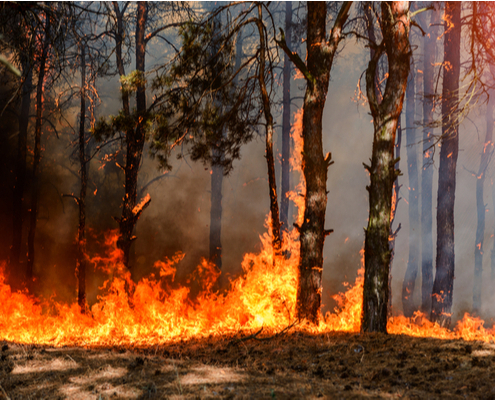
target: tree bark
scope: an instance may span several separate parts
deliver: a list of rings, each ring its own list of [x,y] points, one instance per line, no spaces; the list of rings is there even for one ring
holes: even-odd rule
[[[137,205],[137,191],[138,175],[145,139],[145,131],[144,127],[146,118],[146,97],[144,77],[145,67],[145,52],[146,48],[145,35],[145,30],[147,18],[147,2],[138,2],[137,9],[136,34],[135,36],[136,44],[136,70],[140,75],[136,93],[136,111],[137,115],[135,128],[127,131],[126,136],[126,164],[124,169],[125,175],[125,192],[123,200],[122,217],[118,220],[120,233],[117,244],[123,253],[123,263],[128,269],[132,269],[129,263],[130,248],[136,237],[132,234],[138,219],[145,207],[149,204],[150,200],[148,195],[141,204]]]
[[[432,212],[433,204],[433,157],[434,153],[433,142],[433,128],[435,100],[435,75],[436,45],[438,34],[438,25],[440,21],[440,12],[436,9],[440,6],[435,1],[435,9],[431,11],[431,16],[430,25],[424,38],[423,93],[424,91],[423,108],[423,152],[421,182],[421,271],[422,278],[421,301],[421,310],[425,315],[429,316],[431,311],[431,296],[433,285],[433,239],[432,232],[433,216]]]
[[[290,190],[290,163],[291,139],[290,135],[291,123],[291,89],[291,64],[288,55],[284,53],[283,80],[283,105],[282,128],[282,146],[281,169],[281,190],[280,213],[280,222],[282,232],[289,232],[289,201],[288,194]],[[292,26],[292,1],[286,1],[285,18],[285,32],[289,42],[288,44],[291,48]]]
[[[374,125],[374,136],[371,163],[367,168],[370,174],[369,199],[369,220],[365,235],[365,270],[363,298],[362,332],[386,332],[389,276],[391,252],[389,246],[389,242],[393,185],[397,174],[395,170],[394,147],[398,122],[400,116],[410,68],[410,57],[409,32],[410,22],[408,10],[409,6],[408,2],[381,2],[381,25],[383,41],[376,51],[366,71],[366,88]],[[375,80],[377,64],[384,52],[388,59],[388,77],[382,102],[378,103],[375,88]]]
[[[493,145],[492,141],[493,133],[493,110],[495,103],[494,97],[490,96],[486,112],[486,134],[484,142],[483,151],[481,154],[480,163],[476,183],[477,226],[475,240],[474,253],[475,257],[474,272],[473,301],[473,313],[478,314],[481,310],[482,279],[483,257],[484,250],[485,218],[486,208],[484,202],[484,185],[487,168],[493,154]]]
[[[449,326],[453,296],[453,284],[455,272],[454,233],[454,213],[456,178],[456,167],[458,155],[459,139],[458,132],[459,128],[458,117],[458,112],[460,64],[461,3],[455,2],[446,2],[445,11],[445,20],[450,21],[444,35],[444,56],[442,102],[442,135],[440,155],[438,192],[437,203],[437,245],[436,272],[432,294],[432,305],[431,318],[442,326]]]
[[[419,236],[420,230],[418,172],[417,151],[416,151],[418,140],[416,136],[415,121],[415,97],[416,93],[414,63],[410,72],[408,84],[406,91],[406,129],[407,157],[409,184],[408,190],[409,194],[409,207],[408,211],[409,223],[409,253],[407,266],[402,288],[402,303],[404,316],[408,317],[412,317],[416,308],[413,302],[413,297],[417,275],[419,268]]]
[[[296,305],[297,318],[315,324],[319,323],[322,287],[323,251],[324,239],[331,231],[324,228],[327,197],[326,184],[328,167],[332,163],[330,152],[323,156],[322,131],[322,118],[333,61],[339,43],[342,38],[342,29],[348,17],[351,2],[344,2],[336,19],[328,40],[326,38],[326,6],[324,2],[310,2],[306,5],[308,10],[307,41],[307,65],[297,55],[288,49],[284,36],[278,43],[296,66],[306,78],[307,86],[304,100],[302,137],[303,141],[303,173],[306,184],[304,219],[302,226],[297,226],[300,234],[300,254],[298,268],[298,285]]]
[[[47,14],[44,35],[44,40],[42,52],[40,58],[39,70],[37,86],[36,105],[35,139],[34,150],[32,176],[33,181],[31,197],[30,224],[28,235],[28,255],[26,273],[26,280],[29,287],[33,282],[33,274],[35,255],[35,238],[37,222],[37,215],[39,190],[38,173],[38,169],[41,158],[41,132],[43,119],[44,85],[46,70],[46,65],[49,47],[49,42],[50,18]]]
[[[78,200],[79,212],[79,219],[77,247],[77,258],[76,273],[78,285],[78,303],[83,314],[86,309],[86,247],[85,228],[86,206],[87,176],[88,168],[85,151],[86,144],[85,131],[86,109],[86,70],[85,45],[81,44],[81,96],[80,122],[79,131],[79,151],[80,173],[80,192]]]
[[[20,266],[20,258],[22,246],[22,235],[24,218],[23,213],[24,194],[26,177],[27,145],[27,140],[32,88],[32,67],[26,59],[23,65],[24,79],[22,93],[21,108],[19,118],[18,148],[17,150],[16,169],[15,184],[13,194],[13,212],[12,214],[13,222],[12,245],[10,249],[10,267],[17,270]]]

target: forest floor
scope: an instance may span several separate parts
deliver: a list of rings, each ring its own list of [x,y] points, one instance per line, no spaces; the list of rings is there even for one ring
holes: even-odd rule
[[[377,398],[444,398],[495,399],[495,345],[461,340],[444,340],[380,334],[365,335],[336,333],[316,335],[294,332],[263,340],[261,335],[241,340],[224,337],[209,338],[147,348],[57,348],[0,342],[0,398],[15,399],[179,399],[234,398],[248,399]]]

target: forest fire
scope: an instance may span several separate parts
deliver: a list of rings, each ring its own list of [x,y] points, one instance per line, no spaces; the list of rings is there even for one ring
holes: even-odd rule
[[[111,278],[103,284],[97,303],[92,306],[90,312],[82,314],[77,303],[71,305],[50,301],[40,301],[24,292],[13,292],[5,282],[4,271],[0,277],[0,340],[29,344],[38,344],[56,346],[150,346],[201,337],[221,335],[238,335],[263,328],[265,333],[274,334],[290,327],[312,333],[326,333],[334,331],[359,332],[362,303],[363,269],[359,270],[355,283],[345,292],[334,296],[339,306],[333,312],[321,317],[319,326],[297,325],[294,317],[295,313],[298,247],[293,231],[285,242],[284,253],[291,256],[287,259],[283,256],[274,257],[269,234],[261,236],[263,248],[258,254],[245,254],[242,266],[245,274],[231,281],[229,290],[225,293],[213,292],[212,288],[219,275],[213,266],[204,260],[193,274],[203,282],[203,290],[194,301],[189,298],[189,289],[185,287],[172,288],[176,265],[183,259],[183,253],[155,264],[157,272],[135,284],[119,260],[120,252],[117,248],[115,232],[107,241],[109,258],[96,257],[91,260],[94,264],[104,265]],[[420,312],[410,319],[400,316],[395,316],[389,320],[388,333],[432,338],[475,340],[487,342],[495,340],[495,330],[484,328],[484,321],[466,314],[457,324],[453,332],[429,321]]]

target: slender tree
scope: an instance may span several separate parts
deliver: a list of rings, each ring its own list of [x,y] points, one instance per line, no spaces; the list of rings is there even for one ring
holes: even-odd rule
[[[35,236],[36,232],[39,195],[38,169],[41,158],[41,140],[43,119],[43,115],[45,80],[50,43],[51,15],[46,13],[45,18],[44,28],[42,32],[42,49],[39,58],[39,68],[36,97],[36,108],[35,137],[32,173],[33,184],[32,185],[29,225],[28,238],[28,255],[26,273],[26,280],[30,286],[33,281],[33,273],[35,257]]]
[[[27,55],[24,55],[25,59],[22,63],[23,67],[23,82],[21,102],[21,108],[19,116],[19,126],[17,154],[15,172],[15,183],[13,195],[12,230],[12,244],[10,250],[10,264],[11,268],[19,269],[20,264],[21,249],[23,244],[22,237],[24,216],[23,214],[24,202],[23,200],[26,182],[27,143],[28,133],[29,117],[31,104],[32,82],[32,68],[31,63]]]
[[[288,232],[289,228],[289,201],[288,194],[290,190],[290,165],[289,161],[290,157],[291,141],[290,133],[291,125],[291,110],[290,106],[291,100],[291,63],[288,55],[284,53],[283,76],[283,101],[282,132],[282,147],[281,166],[280,221],[282,232]],[[287,47],[291,48],[292,28],[292,1],[286,1],[285,16],[285,34],[289,42]]]
[[[81,82],[80,105],[79,138],[78,142],[79,148],[80,180],[81,186],[78,201],[79,215],[79,219],[77,243],[77,255],[76,274],[78,285],[78,303],[83,313],[86,308],[86,212],[86,198],[88,175],[88,162],[86,154],[86,137],[85,133],[86,111],[86,51],[85,44],[81,44],[80,48],[81,66]]]
[[[272,237],[273,248],[276,253],[280,251],[281,247],[281,238],[279,212],[276,183],[274,155],[273,152],[273,130],[274,124],[271,109],[271,104],[265,80],[266,48],[266,33],[264,28],[261,3],[258,6],[258,16],[257,23],[260,40],[260,45],[259,66],[258,77],[263,107],[263,111],[266,125],[265,134],[265,154],[267,162],[268,172],[271,219]]]
[[[421,298],[421,311],[429,317],[431,309],[431,296],[433,285],[433,238],[432,234],[433,216],[433,157],[434,153],[433,142],[433,130],[435,103],[435,77],[436,45],[438,37],[438,27],[440,20],[439,4],[434,1],[434,8],[431,12],[430,23],[423,38],[424,48],[423,69],[423,151],[421,177],[421,275],[422,279]]]
[[[476,175],[476,197],[477,219],[477,227],[475,237],[474,256],[475,254],[474,273],[473,300],[473,313],[479,314],[481,307],[482,281],[483,258],[484,248],[485,222],[486,207],[484,201],[484,186],[486,175],[488,165],[493,155],[493,111],[495,100],[491,95],[487,104],[486,115],[486,133],[478,171]]]
[[[419,187],[417,147],[418,139],[416,135],[415,120],[416,109],[415,108],[416,101],[415,72],[414,63],[413,61],[406,91],[406,131],[407,153],[407,159],[409,183],[408,189],[409,193],[409,252],[408,261],[402,288],[402,296],[403,312],[406,317],[411,317],[416,309],[413,300],[416,279],[419,269],[419,256],[420,252],[419,243],[420,226],[419,203]]]
[[[442,134],[440,156],[437,207],[437,244],[436,271],[432,294],[432,302],[431,319],[443,326],[449,326],[451,311],[453,296],[453,287],[455,272],[454,232],[454,213],[456,178],[456,169],[459,146],[459,88],[460,66],[461,14],[462,2],[446,2],[445,9],[445,19],[448,23],[444,35],[444,54],[442,100]]]
[[[371,111],[373,117],[374,135],[371,166],[366,166],[370,174],[369,199],[369,220],[365,235],[365,270],[363,298],[362,331],[367,332],[386,332],[387,318],[388,288],[391,252],[389,246],[392,194],[393,186],[397,173],[395,169],[394,148],[399,117],[401,112],[410,68],[410,57],[411,51],[409,41],[410,15],[408,2],[382,2],[380,24],[383,40],[377,47],[366,71],[366,89]],[[388,77],[382,101],[378,102],[375,89],[376,70],[379,59],[386,53],[388,64]]]
[[[296,308],[298,318],[307,320],[314,324],[318,324],[319,320],[321,303],[323,259],[323,249],[325,237],[333,231],[325,229],[325,216],[327,200],[327,193],[326,186],[328,167],[332,164],[331,153],[323,154],[322,133],[322,116],[329,85],[330,73],[337,48],[343,37],[343,27],[348,18],[352,2],[344,2],[340,9],[328,38],[326,34],[326,5],[322,2],[308,2],[307,7],[307,63],[303,62],[298,56],[290,51],[286,44],[284,34],[279,44],[306,79],[307,85],[303,108],[303,126],[302,130],[303,144],[303,173],[306,184],[305,207],[303,224],[297,227],[300,234],[300,255],[298,268],[299,274]]]

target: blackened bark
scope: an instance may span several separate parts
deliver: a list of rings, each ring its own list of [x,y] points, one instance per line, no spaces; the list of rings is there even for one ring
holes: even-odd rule
[[[371,163],[367,168],[370,174],[369,199],[369,220],[365,235],[365,270],[363,298],[362,332],[386,332],[388,300],[389,296],[388,287],[391,254],[389,242],[393,185],[397,174],[395,170],[394,147],[398,122],[402,108],[410,67],[410,56],[409,33],[410,21],[408,12],[409,2],[381,2],[381,8],[383,45],[378,48],[366,71],[366,88],[374,125],[374,136]],[[378,104],[375,87],[377,63],[385,51],[388,61],[388,77],[382,101]]]
[[[282,146],[281,169],[281,183],[280,220],[282,232],[288,232],[289,228],[289,201],[288,194],[290,190],[290,165],[289,163],[291,147],[291,139],[290,135],[291,123],[290,93],[291,81],[291,64],[288,55],[284,53],[283,80],[283,105],[282,128]],[[289,48],[291,47],[292,27],[292,1],[286,1],[285,18],[285,30],[288,41]]]
[[[26,283],[31,287],[33,280],[33,274],[35,255],[35,238],[37,222],[37,215],[39,190],[38,173],[38,169],[41,158],[41,134],[43,114],[44,92],[44,85],[49,44],[50,17],[46,16],[46,20],[43,47],[39,63],[39,69],[37,86],[36,105],[35,139],[33,159],[32,178],[33,179],[32,186],[30,216],[30,223],[28,235],[28,255],[26,273]]]
[[[432,211],[433,205],[433,157],[434,153],[433,144],[433,133],[435,90],[435,75],[436,45],[438,33],[438,25],[440,21],[440,14],[438,10],[439,5],[435,2],[435,9],[431,11],[431,16],[430,25],[424,38],[423,93],[424,91],[423,108],[423,150],[421,184],[421,273],[422,277],[421,302],[421,311],[428,317],[431,311],[431,296],[433,285],[433,238],[432,233],[433,215]]]
[[[27,147],[27,139],[29,118],[31,101],[32,81],[32,69],[30,63],[26,60],[23,64],[23,71],[24,79],[22,91],[21,110],[20,109],[19,122],[18,147],[17,152],[15,184],[13,194],[13,211],[12,215],[13,221],[12,245],[10,249],[10,265],[12,269],[18,269],[20,265],[20,259],[22,244],[22,235],[24,218],[23,213],[24,195],[26,175]]]
[[[145,30],[147,18],[147,2],[138,2],[137,9],[136,34],[135,36],[136,44],[136,70],[139,74],[139,82],[137,86],[136,97],[136,128],[126,131],[126,164],[124,169],[125,175],[125,192],[123,200],[122,216],[119,220],[119,238],[117,244],[123,253],[123,262],[126,267],[130,269],[129,260],[130,249],[133,242],[136,238],[133,234],[133,231],[138,219],[144,208],[148,205],[150,200],[148,196],[145,202],[137,206],[137,191],[138,175],[145,139],[146,103],[145,82],[144,78],[145,66],[145,52],[146,48],[145,35]]]
[[[273,117],[271,112],[270,101],[266,87],[265,76],[265,64],[266,60],[265,54],[266,50],[265,45],[265,34],[262,16],[261,5],[258,5],[258,15],[259,19],[257,20],[258,32],[260,36],[260,47],[259,64],[258,79],[260,87],[264,115],[266,126],[265,138],[266,152],[266,157],[268,170],[269,190],[271,218],[272,238],[272,243],[275,253],[279,252],[281,248],[280,223],[276,183],[275,166],[273,151]]]
[[[475,257],[474,274],[473,299],[473,313],[479,314],[481,307],[482,281],[483,256],[484,250],[485,218],[486,208],[484,202],[484,185],[487,168],[493,154],[493,144],[492,140],[493,134],[493,111],[495,100],[493,96],[490,96],[486,112],[486,134],[484,142],[483,150],[481,154],[480,163],[476,183],[477,226],[475,240],[474,253]]]
[[[326,6],[324,2],[309,2],[307,6],[308,10],[307,41],[307,67],[298,56],[289,50],[284,40],[277,42],[306,78],[307,86],[304,100],[303,127],[302,131],[303,145],[303,173],[306,183],[306,189],[304,219],[302,226],[298,227],[300,234],[300,253],[298,269],[298,285],[296,305],[297,318],[307,320],[315,325],[319,323],[322,287],[321,283],[323,264],[323,248],[325,236],[332,232],[324,228],[327,197],[326,184],[328,167],[331,163],[331,154],[323,155],[322,134],[322,116],[327,93],[333,59],[339,43],[342,38],[342,28],[347,20],[351,2],[344,2],[335,21],[327,42],[325,29],[326,17]]]
[[[77,246],[77,257],[76,274],[78,285],[78,303],[83,314],[86,309],[86,247],[85,228],[86,206],[87,176],[87,163],[85,151],[86,142],[85,133],[86,107],[86,71],[85,46],[81,44],[81,104],[80,115],[79,138],[80,181],[81,187],[78,201],[79,211],[79,220]]]
[[[445,11],[445,20],[450,21],[444,35],[444,50],[442,104],[442,137],[440,155],[438,192],[437,203],[437,242],[436,273],[433,285],[431,319],[443,326],[449,326],[453,296],[453,284],[455,272],[454,233],[454,213],[456,178],[456,167],[458,155],[459,137],[458,111],[460,63],[461,9],[462,4],[457,2],[446,2]]]
[[[408,211],[409,223],[409,253],[407,266],[402,288],[402,298],[403,312],[406,317],[411,317],[416,309],[413,301],[413,297],[417,275],[419,270],[419,238],[420,230],[418,172],[417,152],[418,138],[416,137],[415,120],[415,95],[416,93],[414,64],[412,66],[406,91],[406,135],[407,157],[409,184],[408,190],[409,196],[409,207]]]

